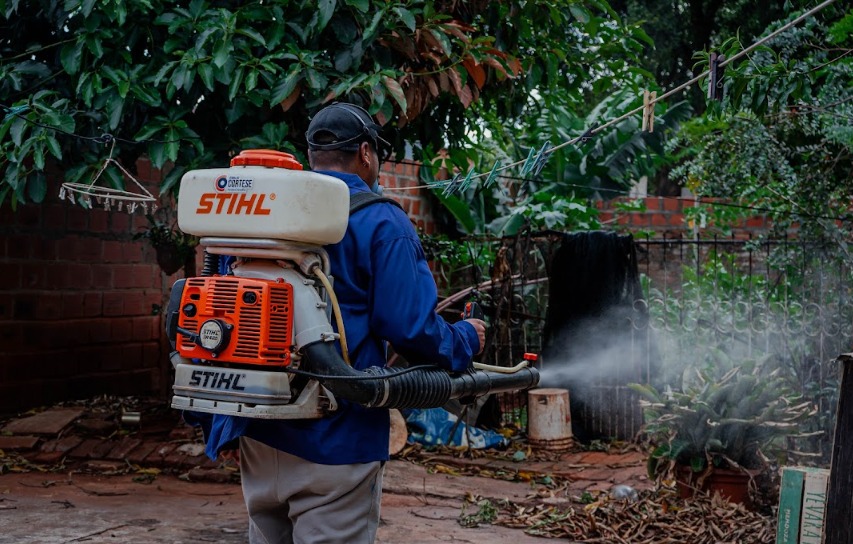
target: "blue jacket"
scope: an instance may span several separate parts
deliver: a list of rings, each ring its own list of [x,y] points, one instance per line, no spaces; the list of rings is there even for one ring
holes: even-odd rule
[[[385,341],[389,343],[412,364],[435,364],[452,371],[465,371],[480,345],[474,327],[463,321],[450,325],[436,313],[437,291],[421,245],[409,218],[401,209],[389,203],[378,203],[364,208],[352,214],[343,241],[325,248],[329,255],[335,290],[341,309],[353,368],[364,369],[370,366],[384,366],[386,358]],[[202,423],[207,441],[206,454],[214,460],[221,449],[241,435],[250,437],[277,449],[316,463],[335,465],[388,460],[389,417],[387,409],[369,409],[338,398],[339,410],[324,418],[303,420],[265,420],[216,415]],[[357,175],[334,172],[320,172],[344,180],[352,194],[370,190]],[[195,417],[188,414],[190,423]]]

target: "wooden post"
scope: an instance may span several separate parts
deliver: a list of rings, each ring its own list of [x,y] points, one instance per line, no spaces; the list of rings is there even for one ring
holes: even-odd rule
[[[825,535],[824,544],[853,544],[853,530],[851,530],[851,515],[853,515],[853,354],[843,354],[838,357],[841,368],[841,375],[831,462],[825,521]]]

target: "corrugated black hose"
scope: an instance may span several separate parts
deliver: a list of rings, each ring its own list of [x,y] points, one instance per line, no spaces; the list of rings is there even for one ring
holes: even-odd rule
[[[356,370],[346,364],[331,343],[317,342],[303,347],[304,356],[300,370],[293,372],[316,378],[337,397],[355,402],[368,407],[397,408],[429,408],[443,406],[448,400],[473,398],[491,393],[525,390],[535,387],[539,382],[539,371],[530,367],[511,374],[497,373],[471,369],[460,373],[450,373],[436,366],[421,366],[400,370],[378,367],[371,367],[364,371]]]

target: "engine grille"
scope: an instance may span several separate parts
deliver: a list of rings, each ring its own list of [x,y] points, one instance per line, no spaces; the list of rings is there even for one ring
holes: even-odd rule
[[[207,319],[219,319],[233,325],[230,342],[226,348],[216,356],[192,342],[187,336],[180,335],[179,349],[184,357],[199,358],[250,364],[289,364],[292,339],[292,285],[282,282],[230,277],[202,277],[188,279],[184,287],[181,308],[193,303],[197,309],[196,315],[188,316],[182,311],[180,322],[184,329],[197,331]]]

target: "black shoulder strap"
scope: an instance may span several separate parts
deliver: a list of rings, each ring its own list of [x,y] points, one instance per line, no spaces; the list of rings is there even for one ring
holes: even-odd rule
[[[350,196],[350,204],[349,213],[350,215],[363,208],[370,205],[382,202],[388,202],[402,209],[402,208],[398,202],[392,199],[378,195],[369,191],[367,192],[358,192]]]

